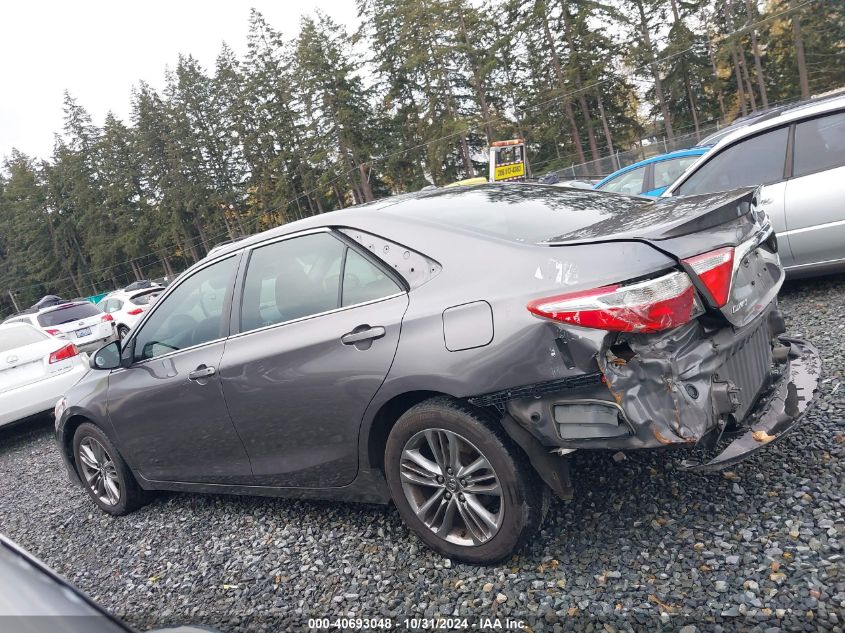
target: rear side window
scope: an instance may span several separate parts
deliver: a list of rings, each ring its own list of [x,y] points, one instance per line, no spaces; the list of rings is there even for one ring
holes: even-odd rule
[[[334,310],[338,308],[375,300],[398,293],[401,289],[386,273],[355,250],[328,233],[319,233],[280,241],[255,249],[251,256],[244,283],[241,317],[241,331],[245,332]]]
[[[741,187],[771,184],[783,180],[783,176],[788,132],[788,128],[782,127],[739,142],[725,149],[703,165],[694,173],[674,192],[678,195],[697,195],[725,191]]]
[[[319,233],[276,242],[256,249],[252,253],[244,283],[241,317],[241,331],[247,331],[336,309],[339,305],[341,263],[347,245],[327,233]]]
[[[701,156],[687,156],[658,162],[654,163],[654,181],[653,188],[655,189],[663,187],[667,187],[677,180],[684,171],[697,160]]]
[[[644,181],[646,170],[646,165],[618,176],[600,187],[600,190],[604,191],[634,195],[638,195],[644,191]]]
[[[838,167],[845,165],[845,111],[802,122],[796,125],[793,176],[798,177]]]
[[[20,347],[41,342],[49,338],[47,335],[31,327],[20,325],[11,327],[0,329],[0,353],[2,353]]]
[[[43,327],[50,327],[85,319],[101,314],[101,310],[93,304],[89,303],[74,304],[76,305],[61,306],[48,312],[40,313],[37,318],[39,324]]]
[[[347,306],[383,298],[401,291],[399,286],[379,268],[353,249],[348,249],[344,269],[342,299],[342,305]]]

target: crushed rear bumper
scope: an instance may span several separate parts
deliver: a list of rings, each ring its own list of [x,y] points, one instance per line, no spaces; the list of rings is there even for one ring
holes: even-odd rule
[[[746,422],[750,429],[732,442],[714,458],[705,463],[683,462],[684,467],[695,470],[714,470],[721,469],[748,458],[771,443],[781,438],[798,425],[815,400],[819,382],[821,365],[819,353],[815,347],[805,341],[780,336],[780,342],[789,345],[789,352],[784,370],[769,392],[757,402],[755,409],[749,413]]]
[[[785,322],[774,302],[745,328],[707,327],[697,321],[660,334],[607,337],[593,357],[598,371],[469,399],[473,404],[496,407],[536,438],[545,450],[564,455],[574,450],[626,450],[671,447],[694,447],[708,454],[734,433],[743,434],[720,454],[706,463],[686,463],[688,467],[702,470],[723,468],[755,453],[796,426],[815,398],[820,374],[820,355],[811,344],[784,336]]]

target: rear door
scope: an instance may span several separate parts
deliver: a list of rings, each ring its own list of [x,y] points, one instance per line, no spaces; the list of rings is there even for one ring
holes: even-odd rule
[[[787,265],[802,266],[845,260],[845,177],[845,110],[797,123],[794,130],[792,177],[785,183],[786,233],[794,260]]]
[[[408,297],[402,281],[371,255],[363,252],[327,230],[277,240],[252,250],[236,303],[234,330],[240,331],[228,340],[221,365],[221,377],[228,410],[248,452],[257,484],[286,487],[335,487],[350,483],[357,474],[358,434],[365,409],[381,385],[393,361]]]

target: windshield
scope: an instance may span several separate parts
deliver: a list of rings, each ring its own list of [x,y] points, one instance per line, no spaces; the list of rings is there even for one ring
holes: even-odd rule
[[[73,304],[59,307],[51,311],[42,313],[38,317],[39,324],[43,327],[49,327],[63,324],[88,318],[100,314],[101,310],[94,305],[86,302],[87,303]]]
[[[47,335],[33,328],[22,325],[0,328],[0,353],[13,349],[40,342],[47,339]]]

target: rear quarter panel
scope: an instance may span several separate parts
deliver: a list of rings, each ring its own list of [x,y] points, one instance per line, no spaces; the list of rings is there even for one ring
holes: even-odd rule
[[[532,299],[596,287],[660,271],[674,265],[673,260],[645,244],[636,241],[556,247],[519,244],[500,239],[483,237],[466,231],[433,229],[411,231],[400,227],[357,227],[372,232],[425,254],[441,264],[442,272],[425,284],[411,290],[395,359],[386,380],[365,413],[360,444],[364,457],[370,425],[378,410],[393,397],[412,391],[426,390],[464,397],[597,371],[595,356],[607,334],[603,331],[566,327],[574,366],[567,367],[555,342],[564,328],[530,314],[525,305]],[[491,306],[493,317],[493,338],[488,344],[471,349],[448,351],[444,338],[443,312],[448,308],[482,300]]]

